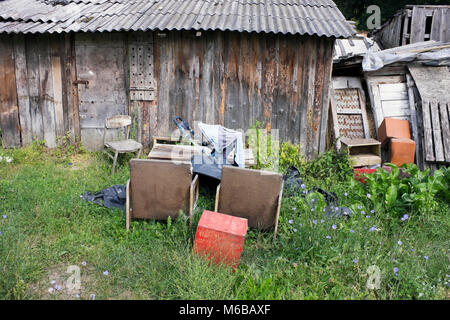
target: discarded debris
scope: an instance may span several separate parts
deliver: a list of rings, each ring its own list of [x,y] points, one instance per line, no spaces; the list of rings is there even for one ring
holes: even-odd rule
[[[88,202],[91,202],[111,209],[116,208],[121,209],[119,210],[125,211],[126,195],[126,185],[116,185],[109,188],[105,189],[93,194],[89,192],[85,192],[81,197]]]

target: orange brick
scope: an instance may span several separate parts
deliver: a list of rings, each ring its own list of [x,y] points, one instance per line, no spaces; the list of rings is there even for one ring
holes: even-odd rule
[[[244,243],[248,225],[248,220],[246,219],[205,210],[202,215],[197,228],[193,251],[199,255],[208,257],[210,261],[219,264],[226,264],[230,266],[234,269],[237,268],[240,258]]]
[[[407,139],[411,139],[410,128],[408,120],[402,120],[391,118],[385,118],[382,123],[378,129],[378,140],[383,144],[390,138]]]
[[[389,146],[390,162],[400,167],[401,165],[410,163],[414,163],[415,155],[415,142],[410,139],[398,139],[394,138],[390,140]]]

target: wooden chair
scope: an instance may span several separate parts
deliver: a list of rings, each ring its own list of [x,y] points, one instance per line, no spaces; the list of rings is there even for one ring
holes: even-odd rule
[[[129,139],[129,135],[131,123],[131,117],[126,115],[118,115],[106,119],[103,137],[104,153],[110,157],[113,161],[112,173],[114,174],[118,156],[119,153],[134,153],[138,151],[137,158],[141,155],[143,147],[140,143],[134,140]],[[112,129],[118,129],[126,127],[126,139],[118,141],[106,141],[106,136],[107,130]],[[113,155],[107,151],[108,149],[112,149]]]
[[[276,236],[281,205],[284,182],[281,174],[265,172],[262,171],[226,166],[222,168],[222,177],[221,184],[217,187],[215,207],[215,212],[226,214],[248,219],[248,226],[262,230],[275,227],[274,236],[274,240]]]
[[[127,183],[126,194],[126,229],[129,230],[131,219],[142,219],[167,220],[169,216],[173,219],[178,217],[180,210],[189,215],[190,221],[198,199],[199,187],[199,179],[197,174],[193,180],[193,171],[191,162],[175,162],[164,160],[133,159],[130,162],[130,178]]]

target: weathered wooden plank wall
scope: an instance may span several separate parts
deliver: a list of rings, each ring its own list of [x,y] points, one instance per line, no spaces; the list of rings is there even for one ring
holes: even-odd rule
[[[0,38],[0,60],[4,70],[0,74],[0,90],[6,90],[0,94],[0,108],[5,109],[8,115],[8,122],[2,123],[3,137],[3,143],[4,147],[23,146],[31,144],[33,140],[45,140],[47,147],[55,147],[60,137],[73,130],[73,115],[68,115],[68,86],[65,82],[66,76],[65,62],[66,58],[64,36],[58,35],[17,35]]]
[[[119,94],[128,97],[128,105],[124,109],[135,115],[138,122],[137,138],[146,146],[150,145],[153,136],[167,136],[175,129],[171,119],[175,116],[181,116],[194,125],[196,121],[220,124],[226,127],[246,131],[258,122],[268,130],[278,129],[281,140],[299,144],[301,153],[309,158],[313,158],[320,152],[324,152],[328,117],[328,103],[332,64],[333,39],[321,37],[209,31],[200,33],[188,31],[176,32],[153,32],[153,46],[154,98],[136,102],[130,98],[130,70],[124,57],[123,69],[110,77],[125,77],[115,90],[124,91]],[[14,42],[0,41],[3,69],[7,60],[11,72],[16,78],[8,78],[14,86],[10,100],[17,102],[2,105],[15,109],[17,128],[21,128],[21,137],[14,143],[26,145],[37,139],[45,139],[48,146],[55,147],[59,136],[69,132],[72,138],[81,135],[80,115],[86,107],[80,108],[80,94],[84,89],[84,84],[73,85],[85,76],[82,71],[86,68],[101,72],[101,65],[91,66],[81,58],[75,35],[14,35]],[[114,47],[129,49],[131,34],[124,33],[116,36],[112,34],[106,38],[116,39]],[[5,88],[4,79],[0,83],[0,87]],[[100,112],[103,107],[90,113]],[[102,43],[104,48],[112,46]],[[9,50],[11,54],[4,54]]]
[[[401,45],[405,45],[432,40],[446,42],[450,42],[450,6],[410,6],[398,13],[378,31],[374,32],[374,37],[382,46],[385,49],[397,47]]]
[[[9,36],[0,36],[0,126],[2,133],[3,147],[11,147],[20,146],[20,134],[19,111],[17,103],[17,97],[15,71],[13,39]]]
[[[169,135],[174,128],[172,121],[173,116],[181,116],[192,124],[196,121],[221,124],[229,128],[246,131],[258,121],[266,130],[278,129],[281,140],[300,144],[301,152],[306,156],[312,158],[320,152],[320,140],[325,148],[326,124],[328,117],[328,91],[330,83],[333,41],[325,38],[226,32],[204,32],[198,37],[195,32],[186,31],[155,34],[155,77],[157,85],[156,105],[158,110],[154,115],[153,121],[157,121],[154,131],[157,135]]]

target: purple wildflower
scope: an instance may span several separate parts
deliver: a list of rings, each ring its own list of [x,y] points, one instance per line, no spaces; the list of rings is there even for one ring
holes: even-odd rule
[[[107,270],[103,272],[103,275],[107,276],[108,274],[109,276],[109,272]]]
[[[288,222],[289,224],[293,224],[293,220],[289,220]]]
[[[398,276],[399,268],[395,267],[393,269],[395,277],[396,276]]]
[[[402,244],[403,244],[401,240],[400,240],[397,242],[400,247]]]
[[[351,228],[350,233],[354,233],[354,229],[353,231]]]
[[[368,194],[365,196],[369,199],[372,197],[370,196],[372,195]]]
[[[357,264],[355,263],[358,263],[358,259],[354,259],[353,262],[353,263]]]
[[[408,214],[405,214],[401,219],[401,221],[406,221],[408,218],[409,220],[409,218]]]
[[[331,236],[328,235],[327,234],[326,239],[331,239]]]
[[[306,189],[306,188],[305,184],[302,184],[301,187],[302,189]]]
[[[298,230],[295,228],[292,230],[296,233]]]
[[[312,222],[315,226],[317,224],[317,220],[312,220]]]
[[[427,262],[429,258],[428,256],[424,256],[424,258]]]
[[[83,261],[81,264],[84,266],[88,265],[87,264],[86,261]]]
[[[332,226],[333,231],[334,230],[338,228],[337,227],[334,223]]]
[[[2,215],[2,218],[5,219],[7,218],[7,215]]]

